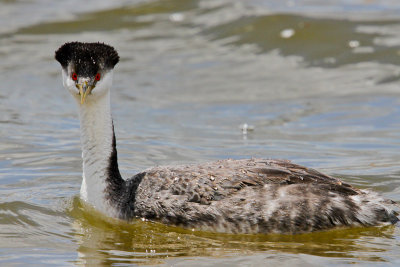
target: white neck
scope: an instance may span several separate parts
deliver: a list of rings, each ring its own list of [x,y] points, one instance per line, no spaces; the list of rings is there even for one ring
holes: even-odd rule
[[[112,145],[113,139],[113,126],[110,107],[110,92],[108,91],[105,95],[95,98],[88,98],[86,102],[81,105],[78,100],[80,124],[81,130],[81,138],[83,165],[83,179],[80,194],[82,199],[92,205],[98,210],[113,217],[115,212],[107,199],[106,193],[108,184],[110,157],[113,149]]]

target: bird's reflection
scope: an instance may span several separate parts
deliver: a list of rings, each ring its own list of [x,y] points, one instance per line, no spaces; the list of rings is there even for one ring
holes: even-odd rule
[[[400,231],[398,226],[342,229],[305,234],[293,235],[264,234],[252,235],[218,234],[198,231],[165,225],[155,222],[151,222],[138,219],[131,223],[128,223],[105,217],[81,202],[76,196],[68,213],[75,219],[73,223],[74,235],[78,244],[78,255],[77,264],[86,266],[120,264],[160,264],[172,258],[183,257],[217,257],[241,255],[251,255],[257,253],[273,254],[280,253],[304,254],[310,256],[331,257],[347,259],[354,259],[361,261],[381,262],[386,260],[380,256],[386,247],[391,248],[391,242],[395,242],[395,237]],[[389,244],[380,244],[378,256],[376,246],[368,245],[385,239]]]

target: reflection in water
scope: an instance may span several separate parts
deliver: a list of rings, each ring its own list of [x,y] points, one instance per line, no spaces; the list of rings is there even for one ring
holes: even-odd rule
[[[82,203],[76,196],[68,213],[74,218],[73,226],[79,247],[78,252],[78,263],[86,265],[105,265],[123,263],[136,263],[159,264],[176,257],[194,257],[201,261],[201,257],[218,257],[235,254],[247,255],[265,251],[269,254],[285,253],[304,254],[316,256],[339,258],[354,258],[354,262],[361,261],[386,261],[385,259],[368,252],[385,252],[385,245],[378,249],[370,246],[368,243],[382,238],[387,239],[394,239],[399,230],[394,226],[364,228],[338,229],[330,231],[296,235],[247,235],[219,234],[192,230],[169,226],[154,222],[138,220],[128,223],[105,217]]]
[[[30,35],[57,34],[71,34],[86,31],[111,31],[123,29],[138,30],[152,27],[156,23],[164,23],[185,28],[195,28],[199,33],[209,37],[212,41],[221,40],[226,40],[225,45],[242,46],[246,44],[256,46],[257,53],[267,53],[276,49],[284,56],[295,55],[301,57],[308,66],[337,67],[348,64],[371,61],[394,64],[400,64],[398,54],[400,44],[393,42],[393,35],[385,29],[400,22],[396,19],[386,20],[356,20],[315,18],[291,14],[278,14],[258,15],[250,14],[233,16],[225,24],[223,18],[209,27],[204,27],[204,23],[209,23],[210,18],[219,14],[223,8],[227,13],[230,8],[229,2],[225,5],[209,7],[201,4],[198,0],[187,1],[183,0],[176,0],[172,1],[153,1],[139,5],[86,13],[73,20],[62,22],[43,23],[19,29],[16,34]],[[152,38],[161,37],[168,38],[164,33],[159,36],[157,32],[152,32]],[[194,20],[192,12],[197,12],[198,17]],[[179,25],[176,22],[186,22]],[[184,17],[190,20],[185,21]]]
[[[28,27],[20,29],[17,33],[20,34],[65,34],[78,33],[83,30],[88,31],[110,31],[120,29],[138,29],[146,27],[150,27],[154,20],[151,18],[146,19],[145,16],[150,16],[167,14],[173,12],[183,12],[197,7],[197,1],[179,0],[175,0],[171,1],[153,1],[140,5],[129,7],[124,7],[113,9],[108,9],[105,11],[99,11],[87,13],[83,16],[80,16],[72,21],[62,22],[42,23],[38,25]]]
[[[313,18],[295,15],[277,14],[278,15],[254,16],[244,17],[232,22],[207,29],[204,33],[211,36],[213,40],[235,37],[232,41],[227,43],[241,46],[245,44],[257,45],[258,53],[265,53],[276,49],[285,56],[294,55],[301,56],[306,64],[312,66],[334,67],[368,61],[377,61],[382,63],[399,64],[400,59],[397,55],[400,48],[400,44],[388,46],[383,38],[381,43],[376,43],[376,39],[384,36],[383,27],[398,24],[398,20],[372,21],[351,21],[345,20]]]

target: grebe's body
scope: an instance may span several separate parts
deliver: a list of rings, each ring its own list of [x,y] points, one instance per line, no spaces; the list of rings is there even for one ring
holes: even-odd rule
[[[129,221],[136,217],[159,221],[170,224],[210,231],[238,233],[300,233],[327,229],[339,226],[366,226],[395,223],[399,220],[394,209],[395,203],[367,190],[359,190],[337,179],[314,170],[282,160],[257,159],[239,160],[224,160],[197,165],[158,167],[146,170],[127,180],[122,179],[118,168],[116,144],[110,108],[110,91],[112,80],[112,72],[119,59],[117,52],[110,46],[99,43],[81,43],[75,42],[65,44],[56,51],[56,59],[62,64],[64,85],[76,99],[79,107],[83,164],[83,180],[81,190],[81,198],[101,212],[109,216]]]

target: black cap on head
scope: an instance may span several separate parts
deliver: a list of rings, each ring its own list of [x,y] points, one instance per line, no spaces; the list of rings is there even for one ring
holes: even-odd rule
[[[117,51],[111,46],[107,45],[103,43],[91,43],[71,42],[63,44],[55,53],[55,59],[61,64],[64,69],[67,69],[68,65],[72,63],[75,72],[79,75],[88,76],[92,76],[96,74],[99,70],[104,70],[106,71],[114,68],[114,66],[118,63],[119,59]]]

